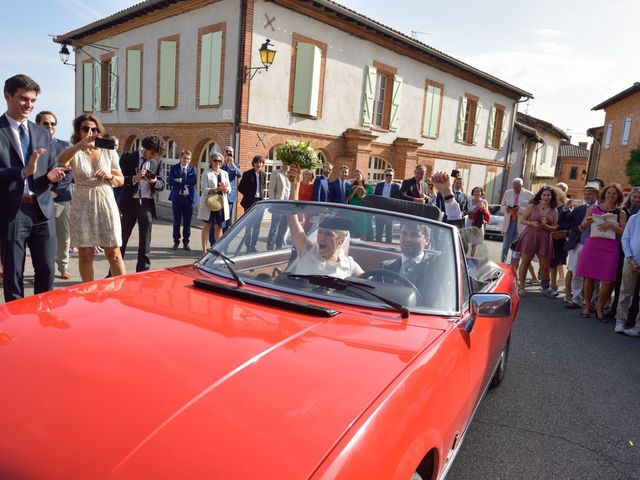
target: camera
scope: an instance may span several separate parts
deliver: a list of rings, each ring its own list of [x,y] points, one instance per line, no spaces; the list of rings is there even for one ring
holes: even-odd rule
[[[152,172],[147,170],[144,175],[146,179],[151,180],[153,180],[157,178],[156,174]]]

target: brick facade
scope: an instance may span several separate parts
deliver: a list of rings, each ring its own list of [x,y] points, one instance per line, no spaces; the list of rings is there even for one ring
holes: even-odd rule
[[[609,147],[605,148],[604,143],[601,148],[596,177],[603,179],[606,184],[613,183],[619,183],[623,188],[630,187],[630,181],[625,172],[626,164],[629,158],[630,150],[640,147],[640,90],[605,107],[605,114],[604,131],[606,136],[607,125],[612,125]],[[626,117],[631,117],[631,123],[628,144],[624,146],[621,141],[622,137],[622,132]]]

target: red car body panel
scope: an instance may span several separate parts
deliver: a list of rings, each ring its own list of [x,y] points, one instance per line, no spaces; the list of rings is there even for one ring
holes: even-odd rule
[[[404,321],[394,312],[335,303],[330,305],[341,313],[332,319],[313,317],[195,289],[192,277],[204,277],[193,266],[104,280],[55,291],[0,306],[0,476],[25,478],[307,478],[311,476],[359,478],[376,455],[377,474],[370,478],[394,478],[412,471],[431,447],[445,453],[456,432],[464,427],[478,399],[469,393],[486,380],[496,356],[494,349],[473,351],[474,337],[497,335],[494,343],[503,343],[489,323],[502,321],[509,330],[513,319],[479,319],[471,336],[449,318],[414,314]],[[283,294],[316,305],[327,305],[321,301]],[[508,272],[502,282],[514,282]]]

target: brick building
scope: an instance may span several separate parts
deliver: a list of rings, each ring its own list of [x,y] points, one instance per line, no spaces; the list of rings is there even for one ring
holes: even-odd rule
[[[411,176],[417,163],[426,164],[431,171],[459,169],[465,177],[465,188],[484,185],[490,202],[500,198],[503,176],[510,165],[508,147],[518,100],[531,94],[329,0],[148,0],[98,21],[54,38],[55,42],[73,46],[76,57],[76,113],[96,112],[111,132],[121,138],[124,150],[136,149],[142,136],[162,135],[170,144],[164,161],[168,169],[183,148],[191,149],[202,171],[210,151],[219,151],[227,144],[235,145],[242,169],[249,168],[251,158],[258,153],[268,158],[267,172],[278,164],[274,147],[288,139],[312,140],[325,161],[361,169],[372,181],[381,179],[385,167],[392,166],[400,179]],[[273,66],[250,79],[246,69],[261,66],[258,50],[269,39],[277,52]]]
[[[602,134],[601,146],[599,144],[599,155],[595,156],[593,168],[596,177],[603,179],[607,184],[612,182],[619,183],[624,188],[631,187],[630,182],[625,172],[626,166],[631,150],[640,147],[640,130],[638,126],[640,122],[640,83],[636,82],[630,87],[617,94],[592,108],[593,111],[604,110],[605,118]]]
[[[559,147],[556,170],[556,182],[563,182],[567,184],[569,188],[568,193],[570,196],[579,195],[584,185],[587,178],[587,169],[589,154],[589,150],[587,147],[587,142],[580,142],[579,145],[574,145],[567,141],[562,141]]]

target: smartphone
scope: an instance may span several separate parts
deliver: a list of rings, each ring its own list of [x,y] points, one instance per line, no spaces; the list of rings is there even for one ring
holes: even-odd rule
[[[101,138],[96,138],[94,142],[94,144],[96,148],[107,149],[111,149],[111,150],[115,149],[115,140],[111,139]]]

